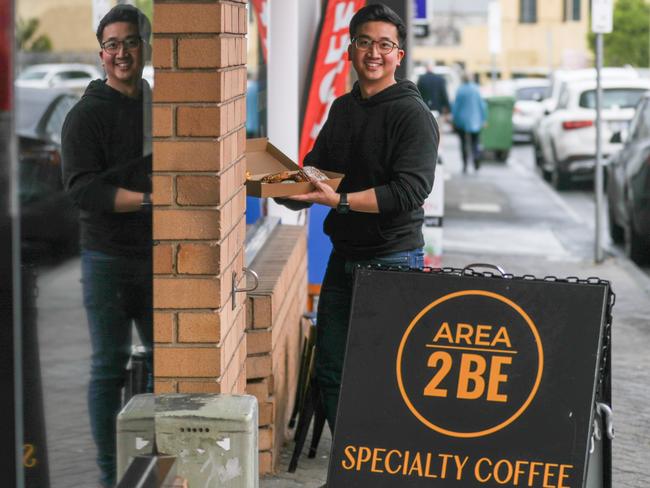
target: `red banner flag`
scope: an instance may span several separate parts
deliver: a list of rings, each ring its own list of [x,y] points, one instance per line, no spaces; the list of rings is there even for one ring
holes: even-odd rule
[[[365,0],[329,0],[325,8],[325,16],[323,20],[318,42],[318,47],[313,69],[302,129],[300,143],[299,160],[301,165],[305,156],[311,149],[320,130],[324,124],[331,105],[334,100],[345,93],[348,74],[347,63],[347,49],[350,42],[349,29],[349,23],[353,15],[365,4]]]
[[[11,110],[12,104],[12,82],[13,84],[12,58],[13,54],[12,49],[12,38],[14,34],[12,19],[12,2],[8,0],[0,0],[0,111],[7,111]]]
[[[269,5],[270,0],[251,0],[257,18],[258,30],[261,42],[264,62],[268,62],[268,53],[267,43],[268,33]]]

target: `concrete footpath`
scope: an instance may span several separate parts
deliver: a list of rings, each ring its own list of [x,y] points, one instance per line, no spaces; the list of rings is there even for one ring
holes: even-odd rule
[[[576,276],[580,278],[597,277],[610,281],[616,294],[616,303],[613,310],[613,400],[615,435],[613,457],[613,486],[617,488],[647,488],[650,484],[650,465],[647,460],[650,446],[650,355],[647,351],[650,346],[650,279],[625,258],[609,257],[601,264],[597,265],[589,260],[550,261],[536,257],[491,254],[493,255],[447,252],[444,259],[444,266],[461,268],[471,263],[486,262],[502,266],[506,271],[515,275],[531,274],[537,277],[553,276],[560,277]],[[281,471],[275,476],[262,479],[261,488],[319,487],[325,482],[328,459],[327,453],[332,441],[328,436],[321,441],[316,459],[308,459],[305,453],[301,458],[297,472],[293,474],[286,473],[292,444],[287,446],[283,454]]]

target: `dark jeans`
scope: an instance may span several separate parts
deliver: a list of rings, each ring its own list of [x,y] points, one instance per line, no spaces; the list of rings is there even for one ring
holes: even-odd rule
[[[479,169],[480,162],[479,133],[466,132],[458,128],[454,128],[460,138],[461,150],[463,162],[463,172],[467,172],[468,159],[469,155],[468,152],[468,148],[471,148],[472,158],[475,170]]]
[[[81,255],[82,269],[83,299],[86,310],[92,348],[90,381],[88,393],[88,406],[91,428],[97,449],[97,462],[101,472],[101,482],[109,487],[116,482],[116,418],[121,405],[121,389],[124,383],[127,364],[131,351],[132,322],[136,326],[141,342],[149,353],[148,366],[151,378],[152,366],[153,320],[152,303],[152,264],[150,259],[115,256],[96,251],[83,250]],[[152,391],[150,380],[148,387]]]
[[[326,415],[330,430],[334,430],[347,336],[351,303],[354,269],[357,265],[376,264],[422,268],[424,256],[422,249],[410,250],[361,261],[347,260],[334,250],[330,256],[318,303],[316,353],[316,377],[322,396]]]

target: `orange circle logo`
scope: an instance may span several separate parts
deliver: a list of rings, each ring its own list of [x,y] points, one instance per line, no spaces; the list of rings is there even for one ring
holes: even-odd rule
[[[508,426],[524,413],[535,397],[541,381],[544,364],[543,347],[537,328],[524,309],[511,300],[499,294],[482,290],[465,290],[448,294],[434,301],[419,312],[406,329],[399,346],[396,361],[397,383],[404,402],[413,415],[428,428],[444,435],[461,438],[474,438],[492,434]]]

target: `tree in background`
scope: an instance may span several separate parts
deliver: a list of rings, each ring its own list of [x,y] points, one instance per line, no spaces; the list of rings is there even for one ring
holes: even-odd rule
[[[622,66],[627,64],[637,67],[648,67],[650,63],[650,4],[645,0],[616,0],[613,15],[613,33],[603,35],[603,62],[604,66]],[[589,32],[588,39],[590,48],[595,56],[595,34]]]
[[[49,36],[43,34],[35,37],[36,32],[39,26],[39,20],[35,18],[31,18],[26,20],[19,18],[16,23],[16,41],[17,49],[21,51],[40,52],[48,52],[52,50],[52,43]]]
[[[135,6],[143,12],[148,18],[153,23],[153,0],[135,0]]]

